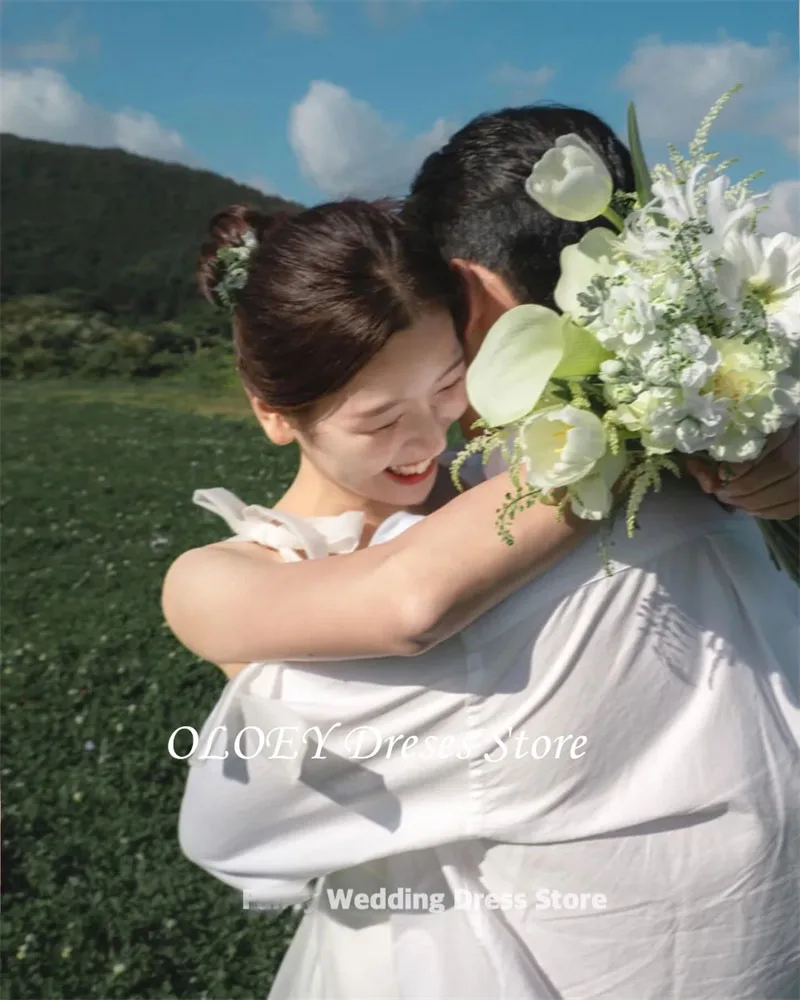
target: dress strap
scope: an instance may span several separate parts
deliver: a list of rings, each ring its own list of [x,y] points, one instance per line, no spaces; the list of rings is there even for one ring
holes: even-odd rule
[[[198,743],[188,760],[191,767],[202,766],[207,758],[219,759],[216,729],[222,729],[235,742],[240,732],[249,746],[242,754],[250,760],[250,743],[261,738],[264,745],[252,752],[269,760],[270,766],[292,780],[297,780],[307,750],[305,735],[310,726],[279,696],[283,668],[281,664],[255,661],[249,664],[230,680],[199,734]],[[314,559],[355,551],[363,534],[364,512],[349,511],[334,517],[301,518],[257,505],[247,505],[226,488],[197,489],[192,496],[195,504],[221,517],[228,525],[236,539],[256,542],[277,551],[284,561],[298,561],[302,558]],[[229,756],[224,743],[222,758]]]
[[[333,517],[299,518],[282,511],[278,511],[257,505],[247,505],[226,488],[197,489],[193,495],[193,503],[222,517],[238,539],[257,542],[277,551],[285,561],[298,561],[303,552],[308,559],[324,558],[329,555],[350,553],[357,548],[363,531],[364,517],[363,512],[349,511]]]

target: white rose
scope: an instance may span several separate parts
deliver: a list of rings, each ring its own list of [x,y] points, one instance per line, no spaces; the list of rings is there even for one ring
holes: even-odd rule
[[[672,423],[683,418],[687,411],[683,401],[683,394],[677,389],[666,387],[654,387],[643,391],[632,402],[618,406],[616,413],[616,419],[619,424],[633,432],[649,431],[654,418],[663,415],[665,423]]]
[[[603,214],[609,205],[613,192],[613,182],[607,167],[596,151],[586,142],[575,134],[568,134],[557,139],[554,147],[547,151],[535,165],[525,185],[527,194],[555,217],[571,221],[589,221]]]
[[[774,372],[765,369],[763,365],[764,357],[758,344],[747,342],[742,336],[715,340],[721,361],[710,382],[711,392],[716,399],[727,402],[733,410],[735,423],[759,427],[762,416],[772,413],[776,400],[776,376]],[[775,418],[767,417],[768,422]]]

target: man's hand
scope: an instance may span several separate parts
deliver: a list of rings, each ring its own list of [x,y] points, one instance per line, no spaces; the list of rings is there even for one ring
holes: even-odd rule
[[[800,442],[799,425],[795,424],[770,436],[761,457],[754,461],[730,464],[726,467],[709,465],[690,458],[686,464],[688,470],[697,480],[704,491],[715,494],[721,502],[760,518],[772,520],[787,520],[800,515]]]

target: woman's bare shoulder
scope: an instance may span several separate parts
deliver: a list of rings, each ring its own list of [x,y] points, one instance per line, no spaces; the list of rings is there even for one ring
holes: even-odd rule
[[[174,629],[172,618],[179,613],[179,609],[190,606],[203,607],[207,602],[215,600],[217,596],[229,592],[238,593],[251,575],[247,573],[248,567],[257,568],[262,577],[271,566],[277,568],[282,562],[277,552],[257,543],[233,538],[189,549],[176,558],[170,566],[164,579],[162,591],[162,606],[167,620]]]
[[[256,542],[233,537],[208,544],[189,551],[199,553],[209,553],[208,559],[218,561],[217,553],[235,554],[239,557],[263,561],[278,562],[283,561],[275,550]],[[196,559],[203,559],[201,555]]]

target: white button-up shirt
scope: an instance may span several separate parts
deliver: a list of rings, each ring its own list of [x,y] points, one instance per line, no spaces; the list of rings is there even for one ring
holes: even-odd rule
[[[261,903],[298,902],[317,890],[272,991],[273,998],[533,998],[537,1000],[760,1000],[794,996],[800,968],[797,928],[800,837],[797,589],[769,560],[756,525],[744,515],[728,514],[689,485],[671,482],[663,494],[646,499],[633,540],[615,528],[608,576],[593,539],[454,638],[420,657],[327,664],[254,664],[230,683],[201,735],[198,753],[207,753],[214,726],[228,727],[209,750],[228,759],[208,759],[190,769],[180,820],[181,849],[196,864]],[[373,540],[378,543],[416,520],[404,514],[390,519]],[[376,894],[364,910],[349,891]]]

